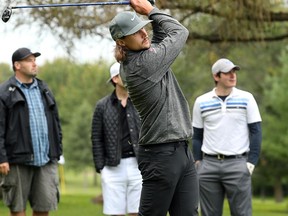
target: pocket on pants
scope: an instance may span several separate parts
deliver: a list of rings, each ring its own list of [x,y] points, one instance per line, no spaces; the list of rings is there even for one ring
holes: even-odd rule
[[[0,185],[2,190],[3,200],[4,204],[8,206],[11,206],[15,195],[16,185],[17,184],[12,184],[14,183],[8,180],[11,180],[7,177],[9,176],[4,176],[6,177],[2,177],[1,180]]]
[[[151,149],[150,151],[142,152],[139,157],[139,160],[138,167],[141,172],[142,177],[143,181],[148,180],[159,180],[159,177],[162,177],[168,175],[167,170],[171,169],[170,168],[170,165],[172,162],[177,151],[177,149],[168,149],[170,148],[162,150]]]

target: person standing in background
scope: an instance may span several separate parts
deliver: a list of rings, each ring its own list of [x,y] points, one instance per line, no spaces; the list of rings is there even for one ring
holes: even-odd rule
[[[222,58],[215,62],[212,67],[212,74],[216,87],[211,91],[198,97],[194,103],[193,114],[193,150],[199,175],[201,212],[203,216],[222,216],[224,199],[226,194],[229,203],[231,216],[252,216],[252,199],[251,178],[255,165],[259,159],[262,137],[261,118],[257,104],[252,94],[246,91],[240,90],[235,87],[237,82],[237,72],[241,69],[228,59]]]
[[[110,78],[108,81],[112,83],[115,89],[112,93],[101,99],[97,102],[93,117],[92,126],[92,150],[96,172],[101,173],[101,181],[104,205],[103,212],[107,215],[125,216],[127,212],[129,216],[137,216],[141,191],[142,178],[138,166],[136,158],[137,154],[140,125],[140,119],[138,113],[132,103],[119,75],[120,64],[116,62],[110,67]]]
[[[116,60],[121,63],[120,75],[141,118],[141,128],[139,144],[139,168],[141,172],[143,181],[139,212],[139,216],[166,216],[167,212],[172,216],[193,216],[198,215],[198,181],[192,153],[188,145],[188,141],[192,136],[192,129],[190,111],[187,101],[170,67],[184,47],[189,34],[188,30],[175,19],[153,6],[146,0],[131,0],[130,5],[136,12],[126,11],[117,14],[110,23],[110,33],[116,43],[115,54]],[[151,43],[144,27],[151,22],[153,29],[153,37]],[[142,21],[135,12],[148,17],[150,20]]]
[[[37,78],[38,70],[36,62],[36,58],[41,55],[39,52],[32,53],[29,48],[19,48],[12,54],[12,63],[14,74],[10,79],[0,85],[0,185],[2,189],[4,203],[9,207],[11,216],[25,216],[26,204],[28,199],[33,210],[33,216],[48,216],[50,210],[56,210],[59,199],[58,184],[58,164],[57,162],[62,154],[62,137],[61,126],[55,99],[52,93],[45,82]]]

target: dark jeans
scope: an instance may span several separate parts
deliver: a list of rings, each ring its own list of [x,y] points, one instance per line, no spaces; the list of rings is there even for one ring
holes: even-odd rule
[[[139,168],[141,172],[143,181],[139,212],[139,216],[166,216],[167,212],[169,211],[170,216],[194,216],[198,215],[199,185],[198,187],[197,173],[195,168],[194,161],[191,151],[188,146],[186,141],[152,145],[139,147]]]

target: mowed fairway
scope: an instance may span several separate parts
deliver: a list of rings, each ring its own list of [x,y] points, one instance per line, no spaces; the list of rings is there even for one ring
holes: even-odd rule
[[[88,194],[78,193],[80,194],[74,193],[76,194],[68,194],[62,195],[62,198],[60,202],[58,211],[52,212],[51,211],[50,216],[103,216],[102,209],[102,204],[94,204],[90,201],[94,196],[89,193]],[[282,202],[284,203],[277,204],[271,199],[264,201],[259,200],[254,198],[253,205],[253,216],[281,216],[288,215],[288,201]],[[8,216],[9,213],[6,207],[4,207],[2,200],[0,203],[0,216]],[[225,212],[223,216],[229,216],[229,210],[225,202]],[[31,216],[31,210],[29,207],[27,211],[28,212],[27,216]]]
[[[49,214],[51,216],[103,216],[101,204],[95,204],[90,200],[101,193],[100,182],[98,174],[96,179],[93,174],[93,170],[85,174],[69,173],[65,175],[65,188],[62,184],[62,193],[59,206],[57,211],[54,211]],[[253,198],[253,216],[288,216],[288,199],[281,203],[275,203],[272,198],[262,200],[258,198]],[[9,212],[7,208],[3,205],[3,201],[1,199],[0,204],[0,216],[9,216]],[[227,202],[225,202],[224,211],[223,216],[230,216]],[[31,216],[31,210],[28,204],[27,207],[27,216]],[[97,181],[97,186],[93,186],[93,182]]]

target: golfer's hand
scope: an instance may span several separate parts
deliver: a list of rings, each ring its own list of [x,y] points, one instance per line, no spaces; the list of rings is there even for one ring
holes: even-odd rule
[[[198,170],[200,165],[201,165],[201,160],[197,160],[196,162],[195,160],[195,164],[196,170]]]
[[[142,15],[148,15],[153,9],[154,8],[149,1],[145,0],[130,0],[130,4],[133,9],[138,13]]]
[[[10,170],[9,163],[7,162],[3,163],[1,163],[0,166],[0,174],[2,174],[7,175]]]
[[[256,166],[251,163],[247,162],[246,165],[247,163],[247,167],[250,173],[250,175],[252,175],[255,167]]]

